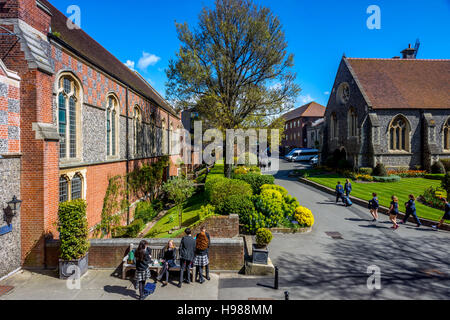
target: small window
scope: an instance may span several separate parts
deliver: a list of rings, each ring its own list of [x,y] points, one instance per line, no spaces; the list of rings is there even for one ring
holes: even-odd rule
[[[81,199],[82,197],[82,180],[80,176],[79,175],[75,175],[71,182],[71,200]]]
[[[59,182],[59,202],[65,202],[69,200],[68,195],[68,180],[63,176],[61,176]]]
[[[444,147],[445,150],[450,150],[450,117],[446,122],[443,129]]]

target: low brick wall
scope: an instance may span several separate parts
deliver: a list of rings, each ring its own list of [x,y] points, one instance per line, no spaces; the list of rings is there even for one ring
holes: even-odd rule
[[[232,214],[228,216],[215,216],[207,219],[201,224],[192,229],[192,233],[194,236],[199,233],[202,226],[206,226],[206,229],[212,238],[234,238],[239,236],[239,216],[235,214]],[[185,235],[182,234],[177,237],[181,238]]]
[[[324,192],[334,195],[337,193],[332,189],[314,182],[304,178],[300,178],[299,181],[304,184],[308,185]],[[363,206],[367,208],[368,206],[368,200],[365,200],[350,196],[351,201],[356,204]],[[422,218],[418,217],[424,226],[432,226],[437,224],[437,222]],[[379,213],[387,215],[389,211],[389,208],[380,205]],[[442,230],[450,231],[450,224],[444,224],[441,229]],[[400,213],[397,220],[403,219],[406,215],[404,213]],[[410,217],[408,221],[414,223],[415,223],[413,217]],[[444,215],[444,212],[441,213]]]
[[[129,245],[132,243],[138,245],[142,239],[96,239],[91,241],[91,246],[89,250],[89,266],[93,268],[116,268],[121,265],[123,257],[128,253]],[[211,270],[217,271],[222,270],[233,271],[240,270],[244,264],[244,243],[242,238],[227,239],[221,238],[212,238],[210,249],[210,264]],[[51,240],[46,243],[46,268],[52,269],[57,267],[59,254],[59,240]],[[169,239],[146,239],[150,244],[150,246],[161,247],[165,246]],[[173,239],[177,249],[182,239]]]

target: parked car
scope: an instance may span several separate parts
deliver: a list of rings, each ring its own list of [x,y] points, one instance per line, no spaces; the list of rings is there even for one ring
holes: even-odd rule
[[[290,161],[294,162],[299,161],[310,161],[317,156],[318,157],[319,150],[315,149],[302,149],[295,151]]]
[[[317,165],[319,161],[319,156],[317,155],[315,156],[310,160],[310,164],[313,165]]]
[[[284,157],[286,159],[284,160],[291,161],[292,161],[293,154],[298,151],[302,149],[296,148],[292,150]]]

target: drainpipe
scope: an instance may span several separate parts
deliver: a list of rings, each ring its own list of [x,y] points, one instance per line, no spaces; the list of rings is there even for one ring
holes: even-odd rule
[[[126,86],[126,193],[127,203],[129,204],[130,199],[129,194],[129,163],[130,159],[129,146],[129,88],[130,87]],[[127,225],[131,224],[130,223],[130,207],[128,204],[127,213]]]

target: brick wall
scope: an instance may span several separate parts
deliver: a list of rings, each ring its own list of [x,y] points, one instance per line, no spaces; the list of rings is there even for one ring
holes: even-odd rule
[[[207,231],[211,237],[218,238],[234,238],[239,236],[239,216],[234,214],[227,216],[217,216],[209,218],[203,223],[199,225],[192,230],[192,234],[195,235],[199,233],[202,226],[205,226]],[[185,235],[180,235],[179,238],[183,237]]]
[[[109,239],[107,240],[91,240],[91,246],[89,252],[89,266],[95,268],[116,268],[121,266],[123,257],[127,254],[130,243],[139,244],[140,239]],[[242,238],[230,239],[213,238],[211,242],[210,253],[210,262],[211,270],[240,270],[244,263],[244,243]],[[59,245],[59,241],[48,241],[46,247],[46,267],[52,269],[57,267],[58,263]],[[169,239],[147,239],[151,246],[156,247],[162,247],[166,245]],[[181,239],[174,239],[175,247],[179,247]]]

